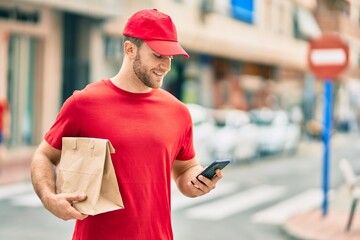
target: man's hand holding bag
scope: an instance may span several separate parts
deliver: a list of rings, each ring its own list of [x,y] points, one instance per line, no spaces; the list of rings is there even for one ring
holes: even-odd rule
[[[80,202],[74,202],[73,205],[79,212],[89,215],[93,215],[124,208],[121,196],[115,174],[110,154],[116,152],[110,143],[107,139],[86,138],[64,137],[62,140],[62,146],[61,159],[57,169],[56,189],[57,193],[83,193],[87,195],[87,200]]]

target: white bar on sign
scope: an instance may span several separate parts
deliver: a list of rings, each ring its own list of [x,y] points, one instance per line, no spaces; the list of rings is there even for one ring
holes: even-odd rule
[[[316,49],[311,51],[311,60],[312,64],[316,66],[327,65],[340,65],[345,63],[346,62],[346,58],[345,51],[342,49]]]

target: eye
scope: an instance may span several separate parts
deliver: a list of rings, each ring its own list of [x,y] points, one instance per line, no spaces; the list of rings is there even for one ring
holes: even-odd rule
[[[165,58],[169,58],[171,61],[173,58],[173,56],[164,56],[157,53],[153,53],[153,54],[156,58],[160,58],[159,59],[164,57]]]
[[[153,55],[157,58],[162,58],[162,55],[161,55],[157,53],[153,53]]]

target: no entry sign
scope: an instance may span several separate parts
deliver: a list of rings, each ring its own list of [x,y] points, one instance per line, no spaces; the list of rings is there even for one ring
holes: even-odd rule
[[[308,61],[309,67],[313,74],[319,78],[326,79],[330,79],[334,78],[340,74],[347,66],[349,61],[349,51],[348,44],[341,39],[338,35],[334,34],[328,34],[312,40],[309,45],[308,57]]]
[[[326,216],[328,211],[328,195],[330,183],[329,171],[330,165],[330,138],[332,114],[332,95],[333,97],[332,79],[336,78],[347,66],[349,61],[349,50],[348,46],[338,35],[332,34],[327,34],[311,41],[309,45],[308,60],[309,68],[315,76],[324,80],[324,113],[323,138],[324,147],[323,164],[323,204],[322,202],[323,215]]]

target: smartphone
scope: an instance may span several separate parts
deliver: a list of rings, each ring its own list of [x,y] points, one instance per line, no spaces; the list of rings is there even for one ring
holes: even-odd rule
[[[230,160],[217,160],[213,162],[205,169],[195,178],[198,178],[200,174],[201,175],[209,179],[213,178],[216,173],[215,171],[218,169],[222,170],[225,167],[230,163]]]

